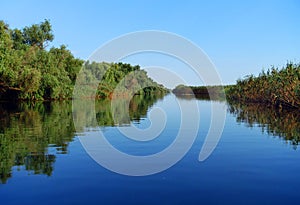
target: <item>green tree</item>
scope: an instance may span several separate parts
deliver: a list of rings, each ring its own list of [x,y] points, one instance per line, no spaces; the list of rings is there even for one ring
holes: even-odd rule
[[[54,38],[49,20],[43,22],[21,29],[10,29],[8,25],[1,21],[0,22],[0,99],[46,100],[53,99],[65,99],[72,98],[73,90],[77,77],[78,73],[82,67],[84,61],[74,57],[64,44],[57,48],[53,47],[49,49],[45,49]],[[141,70],[139,66],[133,66],[129,64],[121,63],[107,63],[85,62],[83,72],[83,78],[79,79],[79,83],[85,84],[97,79],[101,82],[97,90],[97,97],[102,98],[111,97],[117,85],[121,82],[126,86],[119,90],[117,94],[132,96],[127,90],[142,88],[139,94],[148,94],[152,92],[160,92],[165,93],[166,89],[161,85],[159,85],[147,76],[146,72]],[[134,77],[130,77],[129,74],[138,71]]]
[[[45,21],[40,23],[41,24],[35,24],[29,27],[25,27],[23,30],[22,35],[23,33],[23,39],[24,43],[29,45],[32,46],[36,46],[40,48],[40,49],[44,49],[48,44],[49,41],[53,41],[54,37],[54,36],[52,33],[52,27],[49,20],[45,19]]]

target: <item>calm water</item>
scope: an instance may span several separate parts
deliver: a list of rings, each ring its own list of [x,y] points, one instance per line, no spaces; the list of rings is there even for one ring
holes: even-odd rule
[[[181,160],[169,169],[153,175],[138,177],[121,175],[108,170],[95,162],[86,152],[79,140],[80,136],[98,135],[93,126],[75,131],[72,113],[72,102],[44,104],[22,104],[0,103],[0,203],[4,205],[15,204],[147,204],[292,204],[299,203],[300,179],[300,153],[297,145],[300,138],[300,115],[296,112],[281,112],[266,108],[253,105],[226,104],[225,102],[178,98],[173,95],[169,95],[163,98],[136,96],[129,104],[129,119],[122,110],[126,109],[126,103],[120,101],[117,120],[113,120],[109,101],[101,101],[96,103],[96,123],[106,138],[114,147],[127,154],[139,156],[145,156],[159,152],[167,148],[175,139],[179,129],[181,116],[178,102],[186,108],[191,108],[196,102],[200,111],[200,125],[197,137],[191,148]],[[216,148],[209,158],[202,162],[198,161],[199,154],[210,125],[210,109],[212,104],[227,111],[226,122],[222,136]],[[134,126],[146,130],[151,128],[151,122],[148,114],[157,107],[161,108],[167,118],[166,125],[158,137],[148,142],[138,142],[130,139],[122,134],[119,130],[119,126],[125,129],[129,126]],[[87,121],[91,117],[85,113],[77,112],[75,117]]]

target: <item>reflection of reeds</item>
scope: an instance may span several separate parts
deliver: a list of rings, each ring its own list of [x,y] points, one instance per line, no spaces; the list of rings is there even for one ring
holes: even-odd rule
[[[300,140],[300,113],[294,110],[294,111],[284,109],[282,110],[275,109],[271,106],[268,107],[264,105],[255,103],[249,104],[233,102],[228,102],[228,108],[229,112],[236,116],[237,122],[242,122],[246,124],[251,127],[258,124],[261,128],[263,132],[267,132],[267,134],[280,137],[290,142],[294,146],[295,150]]]
[[[276,68],[272,68],[266,72],[263,71],[257,78],[252,75],[242,80],[238,80],[236,85],[228,87],[226,94],[228,99],[241,101],[244,102],[255,102],[275,105],[277,107],[281,108],[283,107],[300,109],[300,65],[288,63],[285,68],[280,70]]]

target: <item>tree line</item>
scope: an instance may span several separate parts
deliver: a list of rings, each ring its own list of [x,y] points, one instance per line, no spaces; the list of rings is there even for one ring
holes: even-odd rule
[[[88,78],[92,75],[102,76],[103,78],[97,92],[98,97],[109,97],[118,83],[130,72],[140,70],[140,67],[122,63],[105,63],[87,62],[75,57],[64,44],[57,48],[53,47],[49,48],[49,44],[53,41],[54,37],[51,24],[49,20],[44,20],[43,22],[26,27],[22,29],[12,29],[4,21],[0,21],[0,99],[14,100],[18,99],[29,100],[48,100],[67,99],[72,98],[73,91],[78,73],[84,66],[86,78]],[[150,91],[157,90],[165,92],[163,86],[157,84],[148,77],[146,72],[142,71],[136,79],[132,79],[132,83],[136,84],[148,81],[152,81],[152,88],[145,88],[141,85],[144,91]]]
[[[221,100],[221,101],[226,99],[224,88],[225,87],[221,85],[211,86],[188,86],[180,84],[181,85],[176,86],[172,91],[175,95],[179,97],[183,97],[192,96],[198,99],[209,100]]]

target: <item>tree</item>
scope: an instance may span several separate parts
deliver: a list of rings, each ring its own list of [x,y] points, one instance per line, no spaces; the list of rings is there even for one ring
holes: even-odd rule
[[[65,99],[72,98],[74,86],[77,78],[77,74],[80,70],[84,61],[74,57],[64,44],[57,48],[53,47],[48,50],[44,49],[54,38],[49,20],[21,29],[10,29],[9,26],[0,20],[0,99],[10,99],[36,100],[59,99]],[[83,71],[86,75],[78,81],[84,82],[84,78],[88,82],[96,78],[102,82],[98,89],[98,97],[110,97],[115,88],[127,74],[133,71],[139,71],[139,75],[135,75],[136,79],[129,79],[128,86],[140,88],[144,85],[152,85],[149,87],[159,87],[159,89],[147,89],[147,91],[155,91],[159,90],[165,92],[164,88],[156,83],[147,76],[146,72],[141,71],[139,66],[133,66],[129,64],[119,63],[94,63],[85,62],[85,69]]]
[[[45,21],[40,23],[41,24],[35,24],[29,27],[26,27],[24,28],[22,34],[23,32],[24,43],[29,45],[32,46],[36,46],[40,48],[40,49],[44,49],[48,44],[49,41],[52,42],[54,38],[54,36],[52,33],[52,27],[49,20],[45,19]]]

